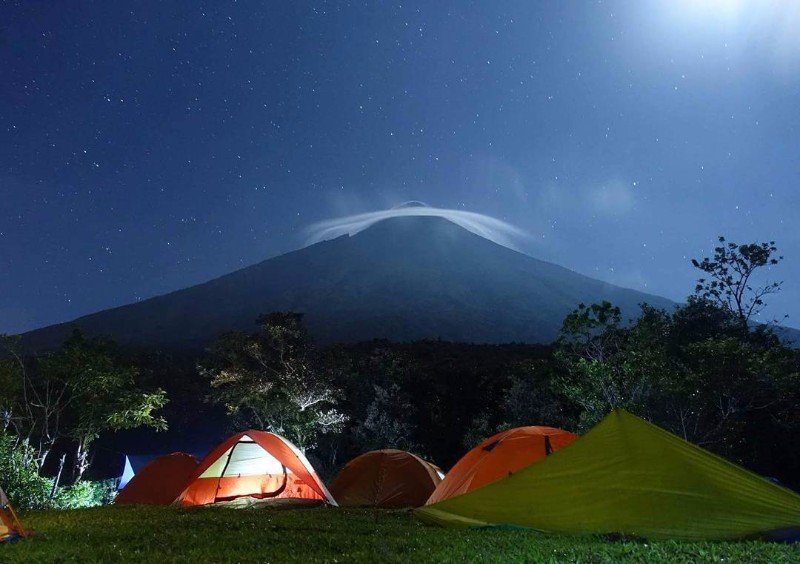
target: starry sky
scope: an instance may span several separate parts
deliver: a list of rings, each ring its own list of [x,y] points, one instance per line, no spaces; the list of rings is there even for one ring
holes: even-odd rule
[[[688,259],[709,254],[718,234],[739,242],[775,239],[787,259],[768,276],[785,281],[782,294],[771,299],[770,316],[790,315],[788,324],[800,327],[800,97],[800,4],[789,0],[542,1],[332,2],[197,2],[185,2],[35,2],[3,2],[0,11],[0,332],[22,331],[195,284],[306,244],[308,225],[334,217],[384,209],[409,200],[493,216],[530,233],[524,252],[594,277],[680,300],[691,292],[697,277]]]

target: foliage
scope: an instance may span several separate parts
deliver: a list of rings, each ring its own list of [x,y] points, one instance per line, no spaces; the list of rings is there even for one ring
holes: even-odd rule
[[[490,416],[486,413],[481,413],[472,419],[463,436],[462,441],[462,445],[465,450],[469,450],[486,438],[494,434],[495,430],[490,423]]]
[[[38,468],[34,462],[33,448],[11,433],[4,432],[0,434],[0,485],[18,509],[39,509],[53,507],[57,505],[52,499],[53,480],[39,475]]]
[[[414,442],[415,428],[408,415],[413,412],[413,404],[411,398],[404,394],[397,384],[393,383],[384,388],[378,385],[374,386],[374,398],[368,407],[363,421],[359,421],[355,429],[355,434],[358,442],[364,450],[370,450],[386,448],[395,448],[408,451],[420,451],[420,445]]]
[[[465,432],[462,442],[463,448],[470,449],[487,437],[500,431],[516,427],[534,425],[542,425],[566,428],[573,426],[574,413],[569,410],[562,398],[554,390],[554,382],[559,378],[554,364],[550,358],[532,358],[516,362],[508,367],[508,375],[501,390],[500,399],[496,408],[486,409],[473,418]]]
[[[605,301],[599,304],[581,305],[564,319],[561,338],[558,339],[555,357],[565,367],[564,376],[556,379],[556,386],[565,397],[580,406],[579,429],[584,430],[590,428],[606,415],[610,409],[621,407],[636,413],[641,413],[652,383],[648,374],[637,369],[630,361],[628,349],[632,331],[621,326],[621,314],[620,309]]]
[[[511,373],[509,385],[505,392],[500,406],[502,417],[498,430],[508,428],[538,424],[563,428],[572,426],[574,415],[566,406],[554,389],[559,376],[554,363],[549,359],[535,359],[530,361],[519,363],[516,370]]]
[[[166,420],[155,414],[167,401],[165,392],[159,389],[147,393],[137,385],[138,369],[125,359],[112,343],[96,339],[87,339],[76,330],[57,351],[36,356],[25,355],[20,352],[17,338],[0,335],[0,411],[2,415],[2,437],[6,470],[4,474],[8,487],[22,499],[21,505],[28,507],[84,506],[94,503],[106,494],[99,493],[103,488],[94,484],[74,485],[59,489],[67,450],[73,450],[73,479],[80,481],[90,462],[90,449],[95,440],[105,432],[146,426],[158,429],[166,429]],[[40,477],[43,467],[54,450],[61,456],[54,479]]]
[[[800,352],[783,345],[767,326],[750,324],[750,318],[765,306],[764,297],[779,290],[780,282],[757,286],[752,281],[759,268],[779,263],[774,242],[745,245],[726,243],[722,237],[713,257],[692,263],[712,277],[698,281],[697,293],[670,313],[643,304],[640,317],[624,326],[617,309],[607,302],[580,307],[566,317],[555,355],[564,373],[555,386],[565,399],[580,408],[579,427],[588,429],[613,407],[624,407],[689,440],[757,470],[793,481],[800,460],[778,453],[795,452],[800,421]]]
[[[34,449],[21,441],[10,432],[2,432],[0,436],[0,484],[15,507],[21,510],[36,509],[60,509],[90,507],[110,503],[115,492],[115,480],[99,481],[79,481],[67,487],[55,488],[54,478],[41,476],[32,456],[29,451]]]
[[[57,500],[57,507],[61,509],[75,509],[102,506],[110,504],[113,500],[116,494],[116,479],[96,481],[82,480],[68,486],[60,489]]]
[[[504,405],[506,393],[515,378],[530,378],[527,370],[534,361],[547,362],[550,352],[549,347],[538,345],[478,345],[437,341],[424,341],[409,343],[392,343],[382,340],[350,345],[338,345],[327,350],[323,361],[329,366],[343,392],[342,409],[350,417],[337,452],[341,463],[367,450],[392,444],[401,448],[407,448],[445,468],[454,463],[474,441],[483,430],[490,431],[503,425],[508,419]],[[532,419],[529,424],[540,422]]]
[[[776,449],[793,451],[800,424],[800,353],[779,343],[777,337],[762,329],[740,332],[735,314],[703,300],[693,299],[670,314],[644,306],[641,317],[630,326],[622,328],[613,324],[579,345],[563,339],[556,354],[564,367],[565,376],[556,385],[565,398],[581,408],[580,422],[583,428],[589,427],[612,408],[623,407],[648,419],[688,440],[761,471],[791,479],[797,466],[795,461],[782,467],[769,463],[762,448],[753,448],[765,441]],[[613,344],[611,354],[598,355],[599,341]]]
[[[714,257],[706,257],[701,260],[693,259],[692,264],[709,276],[699,279],[694,292],[702,299],[711,301],[733,313],[742,325],[746,324],[760,313],[765,307],[765,297],[780,290],[782,282],[767,282],[759,285],[753,282],[754,275],[760,269],[777,265],[784,258],[777,255],[777,248],[774,241],[761,243],[741,244],[726,241],[721,235],[718,239],[720,245],[714,248]]]
[[[278,562],[503,562],[720,562],[761,564],[800,561],[800,545],[754,541],[730,542],[695,542],[611,540],[595,536],[571,537],[540,534],[529,530],[468,528],[453,529],[425,526],[405,512],[328,508],[274,511],[247,511],[224,509],[203,510],[144,506],[111,506],[70,512],[31,512],[22,516],[25,525],[38,532],[33,538],[2,547],[4,559],[21,562],[80,561],[127,562],[244,562],[268,560]]]
[[[253,334],[229,333],[217,340],[210,348],[210,355],[200,367],[200,371],[210,380],[212,401],[225,407],[238,428],[253,426],[272,431],[286,437],[303,450],[314,447],[320,435],[340,430],[347,417],[336,409],[339,393],[331,384],[328,374],[316,364],[312,348],[302,324],[302,314],[290,312],[278,312],[259,317],[259,331]]]
[[[150,392],[141,391],[135,384],[139,369],[120,361],[112,344],[101,340],[86,339],[83,335],[76,331],[57,352],[41,360],[41,371],[48,386],[57,386],[60,390],[61,398],[59,407],[64,413],[61,417],[69,417],[70,424],[65,434],[76,443],[76,460],[77,478],[81,477],[89,467],[89,447],[105,431],[116,431],[144,426],[160,430],[166,429],[166,420],[154,414],[167,403],[166,393],[160,389]]]

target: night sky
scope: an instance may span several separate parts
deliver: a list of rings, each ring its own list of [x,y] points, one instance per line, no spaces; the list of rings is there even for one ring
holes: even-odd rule
[[[601,279],[680,300],[692,291],[696,277],[688,259],[708,254],[719,233],[739,242],[775,239],[787,260],[770,275],[785,282],[782,295],[772,298],[770,316],[790,314],[789,325],[800,326],[800,5],[792,0],[683,0],[609,2],[457,1],[391,3],[215,2],[5,2],[0,5],[0,332],[21,331],[188,286],[304,245],[309,224],[334,217],[384,209],[409,200],[490,215],[528,231],[525,252]]]

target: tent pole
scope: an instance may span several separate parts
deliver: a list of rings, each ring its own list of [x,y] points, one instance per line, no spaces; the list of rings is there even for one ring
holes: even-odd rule
[[[240,441],[238,441],[234,444],[229,453],[225,464],[218,478],[218,482],[217,487],[215,493],[215,502],[218,495],[221,485],[221,479],[225,474],[230,463],[233,453],[235,449],[238,445]]]

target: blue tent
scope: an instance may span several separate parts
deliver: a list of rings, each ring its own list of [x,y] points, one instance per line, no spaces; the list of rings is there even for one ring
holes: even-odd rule
[[[154,454],[132,455],[124,455],[124,462],[122,474],[119,479],[118,490],[120,490],[125,487],[130,480],[142,467],[152,460],[160,456],[165,453],[158,453]]]

